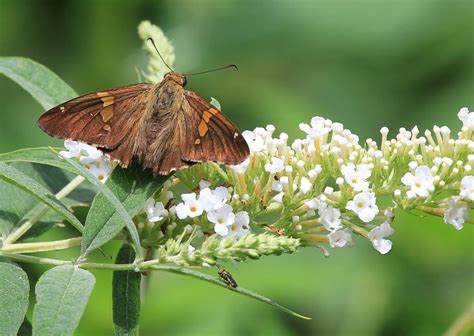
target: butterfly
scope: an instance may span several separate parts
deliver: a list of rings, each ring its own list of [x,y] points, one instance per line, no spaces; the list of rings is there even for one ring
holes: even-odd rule
[[[52,137],[80,141],[97,147],[123,167],[127,167],[136,159],[143,167],[152,169],[154,175],[166,175],[175,170],[187,167],[195,163],[209,161],[232,165],[240,163],[249,156],[249,148],[243,136],[230,120],[218,109],[192,91],[185,89],[186,75],[170,70],[158,84],[143,83],[90,93],[65,102],[47,111],[39,118],[38,123],[41,129]]]

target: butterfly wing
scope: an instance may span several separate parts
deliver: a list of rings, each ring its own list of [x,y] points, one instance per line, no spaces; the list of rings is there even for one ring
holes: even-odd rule
[[[181,155],[183,160],[192,162],[213,161],[220,163],[231,164],[238,164],[245,160],[249,155],[249,147],[245,140],[239,131],[223,113],[192,91],[185,90],[184,96],[187,103],[182,105],[182,110],[186,124],[185,131],[185,138],[181,142]]]
[[[38,123],[42,130],[52,136],[65,139],[73,139],[107,149],[114,149],[120,144],[134,126],[137,120],[136,115],[145,110],[147,94],[152,86],[151,84],[137,84],[91,93],[72,99],[49,110],[39,118]]]

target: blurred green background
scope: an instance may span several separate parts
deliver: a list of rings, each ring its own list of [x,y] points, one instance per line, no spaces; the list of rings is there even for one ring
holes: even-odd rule
[[[148,19],[162,28],[175,46],[177,57],[176,69],[185,72],[203,70],[231,63],[239,64],[240,72],[224,71],[189,78],[189,87],[207,98],[214,97],[221,102],[224,111],[243,130],[271,123],[292,137],[301,136],[298,125],[317,114],[340,122],[364,139],[368,137],[378,139],[381,126],[388,126],[393,133],[400,127],[446,125],[455,131],[461,126],[455,114],[462,106],[474,107],[474,1],[259,1],[44,1],[0,0],[0,56],[23,56],[31,58],[49,67],[80,93],[137,82],[136,68],[145,69],[146,55],[137,36],[136,27],[141,20]],[[303,249],[299,253],[227,267],[241,285],[271,298],[313,318],[309,321],[298,320],[265,305],[213,286],[176,275],[156,274],[148,277],[150,291],[144,298],[141,323],[142,335],[439,335],[474,302],[474,226],[468,225],[460,232],[436,219],[398,212],[395,221],[394,249],[383,257],[362,239],[351,249],[332,250],[328,260],[317,249]],[[6,78],[0,76],[0,151],[62,143],[43,134],[36,125],[36,119],[43,111],[30,96]],[[76,335],[112,335],[110,272],[96,271],[97,284]],[[38,277],[45,268],[28,266]]]

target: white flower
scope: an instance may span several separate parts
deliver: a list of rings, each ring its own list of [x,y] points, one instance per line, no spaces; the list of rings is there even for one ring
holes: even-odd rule
[[[350,246],[352,242],[352,236],[349,230],[347,229],[342,229],[344,230],[339,230],[332,232],[328,235],[329,239],[329,243],[331,247],[343,247]]]
[[[108,178],[110,175],[113,169],[113,167],[111,163],[108,159],[104,159],[96,162],[92,164],[86,166],[87,171],[97,178],[100,182],[105,183]]]
[[[229,227],[234,223],[235,219],[235,214],[231,211],[233,210],[231,206],[227,204],[225,204],[218,209],[208,212],[207,217],[210,222],[214,223],[214,230],[218,235],[225,236],[229,233]]]
[[[274,180],[272,183],[272,190],[277,192],[281,192],[283,189],[283,183],[279,180]]]
[[[389,236],[395,232],[388,222],[385,222],[378,226],[375,227],[369,232],[368,237],[371,241],[374,248],[382,254],[386,254],[390,251],[392,247],[392,242],[389,240],[383,238]]]
[[[203,213],[203,207],[201,203],[196,199],[196,193],[190,193],[188,194],[182,194],[182,198],[184,202],[180,203],[176,206],[176,213],[179,219],[184,219],[188,217],[193,218],[199,216]]]
[[[79,160],[83,164],[89,164],[99,160],[103,157],[103,153],[95,147],[87,144],[76,141],[70,140],[65,140],[64,145],[67,151],[60,151],[59,154],[64,157],[69,158],[75,158]]]
[[[271,160],[271,164],[269,163],[265,164],[265,171],[269,172],[273,174],[280,172],[284,170],[284,164],[283,160],[280,159],[275,157],[272,157]]]
[[[417,195],[423,197],[427,197],[434,189],[434,180],[433,176],[429,167],[425,166],[418,166],[415,171],[415,175],[409,172],[404,175],[401,180],[404,185],[412,187],[411,189],[407,194],[408,198],[412,198]]]
[[[235,165],[230,165],[230,166],[236,173],[241,174],[245,172],[250,162],[250,158],[246,158],[242,163]]]
[[[363,192],[356,195],[353,200],[349,201],[346,206],[346,209],[350,210],[355,212],[362,221],[367,223],[372,221],[378,212],[378,208],[376,204],[376,198],[374,192]]]
[[[247,233],[249,232],[249,216],[247,212],[245,211],[241,211],[237,213],[236,212],[234,223],[232,224],[228,227],[229,231],[226,237],[233,236],[234,236],[238,239],[239,239]]]
[[[390,224],[391,223],[392,223],[395,216],[394,209],[393,207],[388,207],[384,212],[385,221]]]
[[[211,182],[207,180],[203,179],[199,181],[198,186],[199,184],[199,189],[201,190],[207,188],[209,188],[211,186]]]
[[[325,228],[329,231],[334,231],[338,230],[342,227],[340,218],[341,214],[339,210],[335,208],[330,206],[325,206],[327,207],[320,208],[319,213],[321,222]]]
[[[460,197],[453,197],[448,201],[448,206],[445,211],[444,216],[444,221],[448,224],[452,225],[458,230],[462,230],[464,223],[468,216],[468,208],[466,203],[460,201]]]
[[[312,183],[310,182],[308,178],[304,177],[302,177],[300,183],[300,190],[305,194],[310,191],[312,187]]]
[[[149,198],[145,203],[144,208],[149,222],[156,222],[161,220],[165,217],[166,217],[168,213],[164,206],[162,202],[155,202],[154,198]]]
[[[212,191],[208,188],[205,188],[200,191],[199,201],[205,211],[209,211],[219,208],[224,204],[230,199],[230,195],[226,187],[219,187]]]
[[[242,135],[246,141],[248,145],[251,152],[260,152],[264,148],[265,144],[264,138],[259,135],[258,132],[254,132],[246,130],[242,132]]]
[[[367,190],[369,186],[369,182],[365,181],[371,176],[371,166],[367,164],[360,164],[356,166],[352,163],[345,164],[347,165],[342,165],[341,170],[345,180],[355,191],[363,191]]]
[[[458,117],[462,122],[464,127],[466,127],[469,129],[474,128],[474,112],[469,112],[469,109],[466,107],[462,107],[464,108],[461,108],[457,115]]]
[[[65,140],[64,143],[64,147],[68,150],[66,151],[60,151],[59,154],[64,157],[67,158],[75,158],[79,159],[81,155],[82,149],[82,144],[76,141],[69,140]]]
[[[460,196],[465,199],[467,200],[474,201],[474,176],[465,176],[461,181],[461,187]]]
[[[272,198],[275,202],[282,203],[284,195],[284,192],[281,192],[279,193]]]
[[[103,157],[103,153],[95,147],[86,144],[82,144],[82,150],[85,151],[86,155],[84,155],[80,156],[79,161],[83,164],[89,164],[102,159]]]
[[[192,245],[188,245],[188,254],[189,256],[193,256],[195,251],[195,249]]]
[[[310,138],[314,139],[322,136],[330,131],[330,128],[326,127],[325,123],[325,119],[321,117],[313,117],[311,120],[311,126],[307,125],[309,124],[301,123],[300,122],[299,127],[303,132],[307,133]]]
[[[323,211],[321,210],[327,207],[327,204],[317,198],[315,198],[305,202],[305,205],[311,210],[316,210]]]

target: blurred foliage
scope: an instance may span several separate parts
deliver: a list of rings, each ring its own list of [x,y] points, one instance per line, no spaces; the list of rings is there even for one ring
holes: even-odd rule
[[[0,0],[0,56],[27,56],[49,67],[80,93],[138,82],[137,70],[145,68],[146,58],[136,31],[137,24],[145,18],[161,26],[176,48],[178,71],[197,71],[231,63],[239,64],[240,72],[225,71],[190,77],[188,87],[206,97],[218,98],[224,111],[243,130],[271,123],[292,137],[299,136],[298,124],[319,115],[341,122],[361,137],[379,139],[379,128],[386,125],[393,130],[416,125],[423,129],[436,124],[449,126],[453,131],[461,126],[455,115],[461,106],[474,107],[474,2],[470,0],[438,1],[378,1],[374,0],[316,1],[123,1],[46,1]],[[474,301],[474,228],[468,224],[460,233],[442,222],[399,212],[395,220],[394,249],[382,257],[365,242],[350,249],[331,250],[331,257],[326,260],[318,250],[306,249],[295,255],[268,258],[248,264],[228,265],[228,269],[241,285],[270,297],[313,318],[310,322],[295,319],[268,307],[207,284],[168,274],[155,274],[147,276],[148,292],[145,296],[140,328],[143,335],[431,335],[444,332]],[[0,80],[0,151],[62,143],[43,134],[36,125],[36,119],[44,111],[24,91],[2,76]],[[112,333],[111,272],[96,271],[97,283],[76,335],[106,335]],[[39,275],[45,268],[25,266]]]

